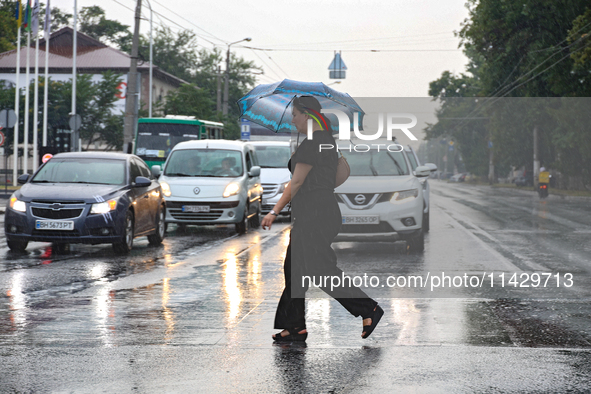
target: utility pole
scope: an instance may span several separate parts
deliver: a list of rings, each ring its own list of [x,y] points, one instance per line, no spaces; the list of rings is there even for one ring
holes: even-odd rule
[[[228,45],[226,60],[226,67],[225,74],[224,87],[223,108],[222,107],[223,114],[225,117],[228,113],[228,108],[229,86],[229,78],[230,56],[230,45]]]
[[[534,190],[537,190],[540,168],[539,153],[538,138],[539,140],[538,132],[538,128],[536,124],[533,131],[533,143],[534,147],[533,158],[533,182]]]
[[[216,77],[217,75],[217,101],[216,110],[218,113],[221,112],[222,105],[221,104],[221,68],[218,64],[217,72]]]
[[[132,46],[130,68],[127,85],[126,101],[124,125],[124,144],[123,149],[125,153],[132,153],[132,148],[135,126],[135,116],[138,97],[137,86],[137,65],[139,41],[139,31],[141,15],[141,4],[142,0],[137,0],[135,15],[135,22]]]

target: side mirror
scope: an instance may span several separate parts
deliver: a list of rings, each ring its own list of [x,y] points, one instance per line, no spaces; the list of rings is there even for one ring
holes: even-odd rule
[[[154,165],[151,167],[151,171],[154,177],[158,179],[161,174],[162,170],[160,165]]]
[[[415,170],[415,176],[418,177],[426,177],[430,175],[431,170],[428,166],[424,165],[426,166],[418,166]]]
[[[429,168],[431,172],[433,172],[437,171],[437,165],[436,165],[433,163],[425,163],[424,166]]]
[[[147,187],[151,185],[152,181],[146,177],[138,176],[137,178],[136,176],[134,187]]]
[[[260,166],[253,166],[249,172],[250,173],[248,173],[250,177],[255,177],[260,176],[261,169]]]
[[[29,174],[21,174],[17,179],[17,183],[21,185],[25,184],[28,180],[30,176]]]

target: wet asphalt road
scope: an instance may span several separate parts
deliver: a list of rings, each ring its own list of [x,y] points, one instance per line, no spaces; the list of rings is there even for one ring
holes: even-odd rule
[[[312,289],[307,305],[309,338],[306,344],[273,345],[270,338],[275,307],[283,286],[282,263],[289,234],[289,223],[278,223],[269,231],[256,230],[238,238],[230,227],[190,227],[186,234],[172,228],[162,247],[149,247],[146,238],[138,238],[130,257],[114,256],[109,245],[73,245],[70,254],[55,256],[45,243],[30,244],[26,255],[14,255],[7,251],[2,230],[0,234],[0,392],[465,392],[588,392],[591,388],[591,200],[551,196],[541,202],[533,192],[432,181],[431,226],[422,255],[406,255],[404,243],[334,243],[340,265],[349,276],[375,276],[380,284],[365,290],[380,302],[387,314],[369,340],[360,339],[361,319],[350,316],[337,302]],[[485,278],[482,286],[432,287],[434,277]],[[388,277],[430,277],[421,288],[382,286]],[[533,286],[538,273],[547,286]]]

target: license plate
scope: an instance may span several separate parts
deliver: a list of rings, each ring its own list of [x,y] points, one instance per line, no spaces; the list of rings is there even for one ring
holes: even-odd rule
[[[61,221],[41,220],[36,220],[36,230],[60,230],[69,231],[74,230],[74,221]]]
[[[342,219],[342,224],[379,224],[379,216],[343,216]]]
[[[182,206],[182,212],[209,212],[210,210],[210,206],[198,205],[196,206],[190,205],[186,206]]]

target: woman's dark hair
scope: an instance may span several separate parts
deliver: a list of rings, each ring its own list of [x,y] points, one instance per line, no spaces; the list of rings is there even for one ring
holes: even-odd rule
[[[298,111],[304,114],[309,114],[313,115],[317,117],[320,116],[328,126],[328,130],[331,131],[331,124],[329,119],[325,116],[321,115],[321,111],[322,107],[319,102],[315,97],[311,96],[300,96],[293,99],[292,104]],[[324,126],[321,127],[324,128]]]
[[[319,113],[322,108],[320,104],[316,98],[312,96],[302,96],[294,98],[293,103],[293,108],[295,108],[302,113],[307,114],[315,111]]]

